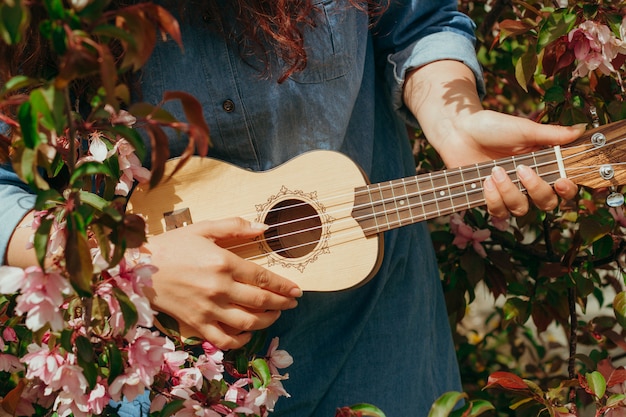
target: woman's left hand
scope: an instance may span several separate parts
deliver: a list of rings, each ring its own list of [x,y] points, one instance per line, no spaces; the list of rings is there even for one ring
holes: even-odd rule
[[[585,129],[584,125],[569,126],[543,125],[524,118],[504,114],[484,109],[477,93],[474,74],[463,63],[455,61],[436,61],[409,74],[405,83],[404,102],[417,118],[426,137],[440,155],[447,167],[451,168],[528,153],[550,146],[569,143],[581,135]],[[490,176],[483,180],[484,194],[489,213],[498,218],[508,217],[509,213],[519,217],[529,210],[528,199],[513,182],[502,167],[495,167]],[[570,200],[576,195],[578,188],[573,182],[565,178],[558,179],[552,187],[528,167],[519,166],[516,173],[534,204],[542,210],[552,210],[558,205],[558,196]]]

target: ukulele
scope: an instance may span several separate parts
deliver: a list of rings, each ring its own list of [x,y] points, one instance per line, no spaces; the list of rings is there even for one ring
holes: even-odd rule
[[[320,150],[305,153],[273,169],[262,172],[253,172],[210,158],[192,157],[168,179],[150,190],[147,184],[138,186],[130,196],[128,211],[143,215],[148,226],[148,236],[203,220],[239,216],[248,220],[268,224],[269,228],[258,238],[231,243],[227,248],[244,259],[248,259],[293,281],[306,291],[337,291],[363,284],[375,274],[382,260],[382,232],[451,213],[484,205],[483,180],[497,164],[513,175],[519,164],[527,165],[551,185],[559,178],[565,177],[580,185],[593,188],[614,187],[626,183],[625,155],[626,121],[620,121],[587,131],[581,138],[563,148],[559,146],[498,160],[374,184],[369,184],[362,171],[347,157],[337,152]],[[606,202],[611,206],[620,206],[625,199],[620,193],[612,192]],[[175,171],[178,160],[167,161],[165,179]],[[521,191],[526,191],[520,181],[514,176],[514,182]]]

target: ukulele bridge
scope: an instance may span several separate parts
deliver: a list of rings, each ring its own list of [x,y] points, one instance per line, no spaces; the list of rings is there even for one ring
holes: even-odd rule
[[[186,226],[193,223],[190,212],[189,208],[184,208],[164,213],[163,216],[165,223],[165,230],[167,231]]]

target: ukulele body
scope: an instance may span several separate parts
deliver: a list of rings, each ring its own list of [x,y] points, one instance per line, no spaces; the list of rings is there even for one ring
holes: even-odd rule
[[[366,237],[361,227],[352,216],[356,188],[367,184],[364,174],[348,157],[334,151],[312,151],[301,155],[274,169],[262,172],[249,171],[224,162],[209,158],[193,157],[170,178],[178,160],[167,161],[164,181],[151,190],[146,184],[136,187],[129,200],[127,211],[142,215],[146,220],[149,236],[163,233],[168,229],[205,220],[216,220],[234,216],[270,225],[269,230],[254,240],[234,240],[224,246],[242,258],[250,260],[297,283],[304,291],[335,291],[350,288],[363,283],[374,275],[382,259],[382,234],[377,234]]]

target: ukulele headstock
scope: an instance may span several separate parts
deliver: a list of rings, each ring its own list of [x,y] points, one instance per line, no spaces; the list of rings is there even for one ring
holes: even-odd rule
[[[616,187],[622,185],[626,185],[626,119],[589,130],[573,143],[561,148],[562,161],[567,178],[579,185],[594,188]]]

